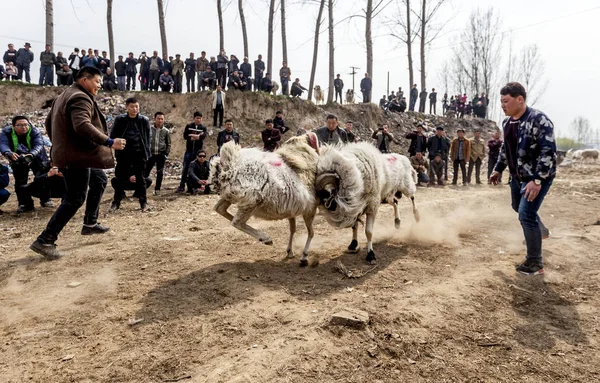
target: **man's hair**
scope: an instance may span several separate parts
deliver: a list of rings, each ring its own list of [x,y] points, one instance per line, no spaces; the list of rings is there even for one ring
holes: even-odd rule
[[[74,52],[79,52],[79,48],[74,48]]]
[[[202,153],[202,154],[206,155],[206,152],[204,150],[200,150],[196,153],[196,157],[197,156]]]
[[[193,116],[194,118],[199,117],[203,117],[202,113],[198,111],[194,112]]]
[[[137,99],[133,97],[129,97],[131,98],[127,98],[125,102],[126,106],[133,103],[138,103]]]
[[[203,53],[206,54],[206,52],[204,51],[202,51],[201,54]]]
[[[282,114],[282,111],[276,111],[276,116],[278,114]]]
[[[265,122],[265,124],[273,124],[273,120],[271,119],[267,119]]]
[[[337,116],[333,114],[331,114],[327,115],[327,119],[326,117],[327,120],[334,119],[337,121],[338,120]]]
[[[526,99],[527,94],[525,88],[520,83],[516,82],[509,82],[501,89],[500,93],[502,96],[509,95],[515,98],[519,96],[522,96],[525,101]]]
[[[226,119],[228,120],[225,120],[225,124],[230,123],[234,124],[232,123],[234,122],[230,119]]]
[[[82,67],[78,72],[76,77],[76,81],[82,78],[92,79],[96,76],[102,76],[102,72],[97,68],[93,67]]]
[[[12,125],[15,126],[16,122],[19,120],[27,120],[28,124],[30,124],[30,122],[27,117],[19,115],[18,116],[14,116],[12,120]]]
[[[159,115],[160,115],[164,116],[164,113],[160,111],[158,111],[154,114],[154,118],[155,118]]]
[[[353,121],[349,120],[345,122],[347,123],[345,124],[351,123],[349,124],[353,124]]]

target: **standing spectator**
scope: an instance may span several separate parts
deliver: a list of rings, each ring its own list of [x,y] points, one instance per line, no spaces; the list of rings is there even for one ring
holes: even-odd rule
[[[216,69],[217,84],[224,88],[226,84],[227,78],[227,72],[229,60],[228,59],[225,50],[221,48],[220,53],[217,57],[217,71]]]
[[[337,144],[344,144],[348,143],[348,139],[347,132],[343,129],[338,126],[338,120],[337,116],[333,114],[329,114],[326,119],[326,126],[321,127],[316,130],[316,134],[319,140],[319,146],[326,144],[332,145]]]
[[[107,68],[106,72],[103,76],[103,90],[109,92],[111,92],[117,89],[116,79],[114,74],[112,72],[111,68]]]
[[[203,114],[197,111],[193,114],[193,121],[184,128],[183,137],[186,142],[186,149],[183,160],[180,184],[176,191],[177,193],[181,193],[185,191],[185,187],[189,170],[190,163],[195,159],[198,151],[203,150],[203,144],[204,140],[207,136],[207,128],[202,124]],[[190,192],[189,188],[187,192]]]
[[[14,49],[14,44],[10,43],[8,45],[8,50],[6,50],[3,56],[3,61],[1,62],[7,63],[11,62],[16,65],[17,55],[18,51]]]
[[[196,64],[195,68],[197,75],[198,92],[200,89],[205,90],[205,85],[203,79],[203,75],[209,66],[209,62],[207,58],[206,57],[206,53],[207,52],[203,51],[201,53],[201,57],[200,57],[196,60]]]
[[[82,58],[82,65],[86,67],[92,67],[97,68],[98,64],[98,59],[91,49],[88,50],[88,55]]]
[[[271,93],[273,89],[273,84],[271,78],[270,73],[266,73],[264,79],[263,77],[260,89],[265,92],[267,93]]]
[[[237,71],[239,70],[238,63],[239,65],[239,60],[236,56],[232,54],[230,57],[227,68],[228,68],[228,75],[231,76],[233,72]]]
[[[388,95],[388,102],[391,102],[396,96],[395,97],[395,92],[393,91],[392,90],[390,95]]]
[[[210,194],[210,187],[207,180],[210,172],[209,163],[206,159],[206,151],[200,150],[196,156],[196,160],[190,165],[187,180],[188,193],[189,192],[194,195],[197,194]]]
[[[500,91],[502,108],[507,118],[503,121],[504,141],[500,153],[500,157],[490,178],[490,182],[495,185],[498,183],[498,176],[508,167],[511,178],[511,196],[513,209],[518,212],[519,218],[524,234],[527,252],[525,261],[515,269],[518,273],[529,275],[543,274],[542,239],[550,237],[550,232],[544,225],[539,216],[538,211],[551,186],[556,173],[556,145],[553,122],[542,112],[531,108],[526,105],[526,90],[520,83],[512,82],[504,86]]]
[[[146,166],[145,177],[148,178],[153,167],[156,165],[156,178],[155,189],[152,195],[160,195],[160,191],[163,178],[165,164],[171,148],[171,140],[170,131],[164,127],[165,115],[160,111],[155,113],[154,118],[154,126],[150,130],[150,153],[151,155]]]
[[[215,74],[216,76],[218,66],[218,62],[217,62],[215,57],[213,56],[210,57],[209,65],[211,68],[211,69]]]
[[[161,71],[161,76],[165,71],[169,72],[167,73],[172,76],[172,66],[171,62],[173,59],[173,57],[171,56],[163,55],[163,67]]]
[[[420,122],[417,126],[417,130],[410,132],[405,135],[405,138],[411,140],[408,151],[411,158],[413,156],[418,152],[424,152],[426,148],[427,139],[423,133],[423,126]]]
[[[27,184],[30,169],[35,175],[42,167],[43,163],[47,161],[47,156],[44,147],[42,135],[38,129],[32,126],[28,119],[23,116],[15,116],[12,120],[12,126],[8,126],[3,129],[0,135],[0,151],[9,161],[13,171],[15,190],[18,200],[18,208],[17,213],[20,214],[34,210],[34,203],[30,195],[22,186]],[[47,201],[40,201],[43,207],[49,206]]]
[[[98,58],[98,67],[104,75],[106,73],[107,69],[111,67],[110,59],[107,57],[107,53],[106,51],[102,51],[102,56]]]
[[[434,159],[430,163],[429,167],[430,169],[429,178],[430,176],[430,185],[437,185],[441,186],[445,185],[443,177],[444,177],[445,162],[442,158],[442,154],[438,152],[434,155]]]
[[[456,130],[458,137],[453,140],[451,145],[450,156],[453,162],[453,178],[452,185],[457,185],[458,175],[458,171],[459,165],[461,170],[463,186],[467,184],[466,169],[466,162],[468,162],[470,158],[470,141],[464,137],[464,129],[460,128]]]
[[[166,68],[161,76],[160,76],[159,80],[161,91],[166,92],[170,92],[174,84],[173,78],[172,77],[167,69]]]
[[[79,56],[79,52],[80,52],[79,48],[74,48],[73,52],[70,54],[68,60],[70,70],[71,68],[73,79],[77,77],[77,73],[81,67],[81,57]]]
[[[448,94],[446,93],[445,92],[442,101],[443,114],[445,117],[447,110],[448,112]]]
[[[417,185],[423,186],[422,184],[426,185],[430,183],[430,178],[428,177],[429,167],[427,160],[423,157],[423,153],[417,152],[414,156],[410,158],[411,165],[417,173],[417,181],[418,179]]]
[[[252,67],[250,63],[248,61],[248,57],[244,57],[243,62],[240,66],[240,70],[243,74],[243,78],[244,77],[247,84],[246,88],[247,90],[251,90],[251,84],[250,80],[252,76]]]
[[[261,90],[264,71],[265,69],[265,64],[262,60],[262,56],[263,55],[259,54],[258,59],[254,61],[254,90],[257,91]]]
[[[280,131],[282,136],[289,130],[283,118],[283,114],[282,111],[277,111],[276,114],[275,118],[273,120],[274,128],[279,130]]]
[[[419,112],[421,113],[425,113],[426,103],[427,97],[427,93],[426,89],[424,89],[420,92],[419,97],[420,104],[419,107]]]
[[[140,75],[139,75],[141,90],[149,90],[149,69],[148,60],[149,60],[146,54],[146,52],[142,52],[139,58],[138,57],[138,62],[140,65]]]
[[[153,56],[149,58],[146,64],[148,68],[149,82],[148,88],[151,90],[158,91],[160,75],[163,71],[163,60],[159,57],[157,51],[153,51]]]
[[[64,57],[62,52],[58,52],[56,56],[55,66],[55,70],[57,71],[61,69],[62,69],[64,63],[68,65],[67,59]]]
[[[503,141],[500,137],[500,133],[501,132],[497,131],[493,133],[493,138],[488,141],[488,150],[489,148],[488,155],[488,184],[490,183],[489,179],[491,175],[498,160]],[[500,173],[497,178],[497,182],[500,183],[502,182],[502,174]]]
[[[126,69],[127,65],[123,60],[123,56],[119,54],[118,59],[118,60],[115,64],[115,68],[117,79],[118,90],[121,91],[125,91],[126,89],[126,80],[127,74]]]
[[[210,90],[212,90],[216,88],[216,75],[211,66],[209,65],[208,65],[202,75],[202,80],[201,84],[197,84],[200,90],[200,85],[202,85],[202,90],[204,90],[206,86]]]
[[[430,162],[434,159],[437,154],[441,155],[442,159],[447,158],[449,152],[450,146],[448,142],[444,136],[443,137],[444,129],[441,125],[436,128],[436,134],[428,138],[426,146],[428,151],[428,155]]]
[[[291,69],[287,66],[287,62],[283,61],[282,63],[282,67],[279,72],[282,90],[282,94],[285,95],[289,95],[289,83],[291,79]]]
[[[478,117],[482,118],[486,118],[487,116],[487,109],[489,105],[489,100],[486,95],[485,93],[482,93],[479,99],[479,101],[481,104],[481,113]]]
[[[363,94],[363,103],[370,103],[371,101],[372,81],[368,73],[365,73],[365,77],[361,80],[360,86],[362,94]]]
[[[97,221],[99,207],[107,182],[103,169],[115,167],[111,149],[122,150],[126,143],[124,139],[112,139],[108,137],[106,122],[94,98],[100,88],[102,74],[97,68],[86,67],[79,70],[75,85],[66,89],[59,97],[55,99],[45,124],[48,135],[52,142],[51,155],[54,166],[58,167],[63,176],[66,187],[65,196],[44,230],[29,248],[48,259],[58,259],[61,255],[54,244],[59,234],[87,199],[82,235],[101,234],[109,230],[108,227],[100,225]]]
[[[73,84],[73,72],[68,65],[69,64],[63,64],[63,67],[57,71],[57,85],[60,86],[69,86]]]
[[[10,196],[10,192],[6,188],[8,187],[10,179],[9,178],[9,171],[7,166],[0,164],[0,206],[4,204],[8,200]],[[0,209],[0,215],[3,215],[3,211]]]
[[[171,62],[172,68],[172,75],[174,82],[174,88],[173,93],[182,93],[182,84],[183,74],[185,63],[181,59],[181,55],[176,53],[176,58]]]
[[[233,129],[233,121],[229,119],[225,121],[225,129],[224,129],[218,133],[217,140],[218,151],[220,152],[221,147],[226,143],[232,140],[237,144],[241,143],[240,142],[240,136],[238,132]]]
[[[150,156],[150,124],[148,118],[139,113],[139,104],[135,98],[127,98],[126,103],[127,113],[116,117],[114,123],[111,133],[111,139],[121,138],[126,140],[127,146],[124,150],[116,153],[117,165],[115,169],[115,177],[119,181],[116,181],[114,197],[110,210],[112,213],[120,208],[120,203],[124,196],[125,184],[132,175],[135,176],[136,182],[135,194],[139,199],[140,207],[142,212],[150,211],[147,202],[145,177],[146,169],[146,165]]]
[[[414,111],[415,109],[415,107],[419,93],[417,88],[417,84],[414,84],[413,87],[410,92],[410,98],[409,109],[410,111]]]
[[[129,92],[129,90],[135,90],[136,84],[136,80],[137,68],[136,68],[138,61],[134,58],[134,54],[131,52],[129,52],[128,57],[125,61],[126,65],[126,88]]]
[[[292,83],[291,90],[290,92],[292,97],[299,97],[302,95],[303,91],[307,91],[307,89],[300,84],[300,82],[299,78],[296,78],[294,82]]]
[[[470,184],[472,179],[472,174],[473,168],[475,165],[476,179],[476,184],[481,184],[480,175],[481,166],[483,159],[485,155],[485,143],[481,136],[481,132],[478,128],[474,133],[474,137],[470,141],[470,159],[468,169],[467,183]]]
[[[194,53],[190,52],[190,56],[185,61],[186,86],[188,93],[195,92],[195,88],[196,66],[196,60],[194,57]],[[199,85],[200,88],[200,84]]]
[[[447,181],[448,181],[448,172],[449,154],[449,150],[446,156],[447,157],[443,157],[445,163],[444,174],[444,180]],[[442,131],[442,135],[446,141],[449,149],[451,146],[451,142],[452,142],[448,136],[447,135],[445,131]]]
[[[430,94],[429,95],[430,106],[429,110],[429,114],[436,114],[437,92],[436,94],[435,88],[432,88],[432,90]]]
[[[404,93],[401,86],[400,88],[399,86],[397,94],[397,98],[400,100],[404,97]]]
[[[224,108],[225,103],[226,95],[225,91],[223,91],[221,86],[217,85],[216,91],[212,95],[213,122],[213,128],[217,128],[217,116],[219,119],[219,123],[218,128],[221,129],[223,124]]]
[[[391,142],[398,143],[393,136],[393,134],[389,132],[389,128],[386,123],[378,128],[378,130],[373,132],[372,138],[376,140],[376,147],[379,149],[381,153],[390,153],[390,146]]]
[[[18,71],[18,79],[21,80],[23,79],[23,73],[25,73],[25,79],[27,83],[31,83],[30,70],[30,66],[34,59],[34,55],[30,49],[32,44],[26,42],[23,48],[18,49],[15,65],[16,64]]]
[[[273,152],[279,145],[281,138],[281,132],[277,129],[274,128],[273,120],[267,119],[265,122],[266,128],[261,134],[264,145],[264,150],[266,151]]]
[[[337,73],[335,81],[334,79],[335,99],[336,103],[338,100],[338,95],[339,97],[339,103],[342,104],[343,102],[342,93],[344,86],[343,80],[340,78],[340,74],[338,74]]]
[[[352,130],[353,130],[353,122],[351,121],[347,121],[346,124],[345,128],[347,135],[348,139],[348,143],[354,143],[358,142],[358,138]]]
[[[39,85],[42,86],[46,85],[53,86],[54,70],[54,66],[56,62],[56,56],[51,50],[51,46],[48,44],[45,45],[45,51],[41,52],[40,57],[40,70]]]

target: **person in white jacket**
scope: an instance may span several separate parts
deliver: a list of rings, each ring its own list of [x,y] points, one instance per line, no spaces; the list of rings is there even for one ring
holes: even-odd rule
[[[217,115],[219,118],[219,123],[218,128],[221,129],[223,125],[224,108],[226,96],[226,92],[222,90],[221,85],[218,85],[215,92],[213,92],[212,97],[213,121],[213,127],[216,128],[217,126]]]

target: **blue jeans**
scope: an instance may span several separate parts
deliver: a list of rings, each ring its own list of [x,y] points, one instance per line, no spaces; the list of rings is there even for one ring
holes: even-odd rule
[[[182,172],[181,176],[180,187],[181,189],[185,188],[186,183],[190,164],[194,161],[196,157],[196,153],[190,153],[186,152],[184,155],[182,167]]]
[[[5,203],[9,199],[10,195],[10,193],[8,190],[4,189],[0,189],[0,206]]]
[[[544,225],[539,217],[538,212],[545,197],[548,192],[553,181],[552,179],[542,181],[540,192],[534,201],[530,202],[524,198],[524,192],[527,182],[521,182],[513,176],[510,183],[511,189],[512,209],[519,213],[519,220],[523,229],[527,250],[526,260],[534,262],[542,263],[542,235],[548,233],[548,229]]]
[[[39,85],[48,85],[52,86],[53,84],[53,78],[54,74],[52,65],[48,66],[44,65],[40,65],[40,72]]]
[[[126,89],[126,76],[117,76],[118,86],[118,90],[121,91],[125,91]]]
[[[286,78],[280,78],[282,90],[282,94],[284,95],[288,95],[289,93],[288,88],[289,80],[286,76]]]
[[[418,174],[418,182],[421,183],[429,183],[430,181],[430,179],[426,173],[422,172],[421,172],[419,173]]]

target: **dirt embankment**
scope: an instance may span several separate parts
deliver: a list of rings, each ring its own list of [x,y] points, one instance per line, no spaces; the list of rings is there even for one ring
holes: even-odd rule
[[[455,119],[410,112],[401,114],[382,111],[376,104],[330,105],[316,105],[305,100],[280,96],[274,96],[261,92],[246,92],[230,91],[225,104],[225,118],[233,119],[235,128],[241,133],[243,145],[254,146],[262,146],[260,133],[264,126],[264,120],[274,117],[277,110],[283,111],[285,121],[291,129],[290,135],[300,128],[308,130],[323,126],[327,114],[332,113],[337,115],[342,125],[349,120],[354,121],[354,129],[361,139],[370,141],[371,129],[376,129],[377,125],[386,123],[390,125],[390,131],[403,142],[402,149],[407,149],[407,144],[403,138],[405,133],[415,128],[418,122],[424,122],[431,132],[439,125],[444,126],[450,136],[454,136],[458,128],[464,128],[469,136],[469,132],[476,128],[482,128],[484,138],[498,128],[493,121],[477,119]],[[204,116],[204,124],[208,127],[212,127],[211,93],[207,91],[189,94],[181,94],[146,92],[129,92],[99,93],[97,100],[109,122],[117,115],[125,112],[124,100],[129,97],[136,97],[140,104],[142,113],[152,117],[157,110],[166,114],[166,121],[174,126],[172,158],[182,157],[185,147],[181,133],[186,123],[190,122],[195,111],[201,111]],[[7,121],[16,114],[23,114],[29,117],[36,126],[42,127],[51,101],[62,92],[62,88],[43,88],[19,84],[0,84],[0,122]],[[207,140],[206,148],[211,153],[216,152],[216,131]]]

